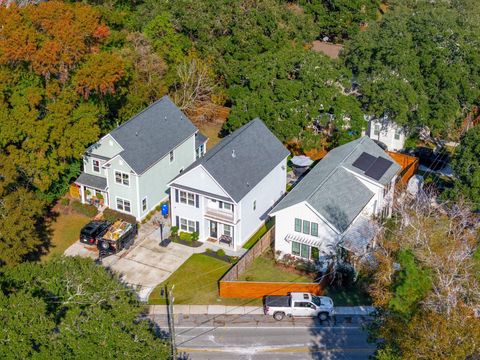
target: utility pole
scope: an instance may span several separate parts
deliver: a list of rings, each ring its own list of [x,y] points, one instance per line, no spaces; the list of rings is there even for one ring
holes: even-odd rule
[[[174,301],[173,292],[175,285],[172,286],[171,289],[168,289],[168,283],[165,287],[165,292],[167,300],[167,316],[169,328],[171,347],[171,352],[172,360],[176,360],[177,358],[177,354],[175,340],[175,329],[174,320],[173,305]]]

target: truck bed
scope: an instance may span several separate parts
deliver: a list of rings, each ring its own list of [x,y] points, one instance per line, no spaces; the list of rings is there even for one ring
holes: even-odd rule
[[[270,307],[289,307],[291,306],[290,301],[291,297],[289,296],[276,296],[272,295],[270,296],[266,296],[265,299],[265,306]]]
[[[132,228],[131,224],[125,221],[121,220],[117,220],[109,227],[107,231],[102,237],[103,239],[112,241],[116,241],[119,239]]]

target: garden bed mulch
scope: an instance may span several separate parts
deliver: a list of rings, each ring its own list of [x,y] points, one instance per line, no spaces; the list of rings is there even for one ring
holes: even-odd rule
[[[222,255],[224,256],[219,255],[215,252],[206,252],[208,251],[201,253],[204,255],[209,256],[222,261],[233,264],[236,261],[233,258],[227,255]]]
[[[169,239],[173,242],[176,243],[190,247],[197,248],[203,245],[203,243],[198,241],[187,241],[179,239]]]

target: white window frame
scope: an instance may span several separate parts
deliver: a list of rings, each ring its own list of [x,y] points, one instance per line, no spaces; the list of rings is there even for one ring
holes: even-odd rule
[[[223,224],[223,234],[230,237],[233,237],[233,227],[231,225]],[[226,230],[227,228],[228,230],[228,231]]]
[[[95,173],[100,173],[101,171],[101,165],[99,160],[97,159],[92,159],[92,171]],[[95,162],[99,164],[96,167]],[[97,167],[98,167],[98,171],[94,169]]]
[[[196,194],[194,193],[189,192],[181,190],[179,192],[179,201],[180,203],[195,207],[196,205]]]
[[[142,200],[141,204],[142,206],[142,212],[146,212],[148,208],[148,206],[147,197],[145,196]]]
[[[130,174],[122,171],[116,170],[114,172],[115,183],[126,187],[130,187]],[[117,172],[118,174],[119,172],[121,181],[119,183],[117,180]],[[128,176],[127,177],[127,184],[124,183],[125,179],[124,180],[124,175]]]
[[[196,221],[185,218],[181,218],[180,216],[179,221],[179,227],[182,232],[185,232],[192,233],[196,231]]]
[[[119,197],[116,197],[116,203],[115,201],[116,210],[126,213],[132,214],[131,208],[132,209],[130,200]],[[127,202],[130,210],[126,210],[125,202]],[[122,203],[121,208],[119,208],[119,201],[123,202]]]
[[[169,153],[169,162],[170,164],[174,162],[175,159],[174,150],[171,150]]]
[[[381,125],[379,124],[374,124],[373,134],[376,136],[380,135],[381,127]]]
[[[396,140],[400,140],[401,133],[401,129],[400,128],[396,128],[394,134],[394,139]]]

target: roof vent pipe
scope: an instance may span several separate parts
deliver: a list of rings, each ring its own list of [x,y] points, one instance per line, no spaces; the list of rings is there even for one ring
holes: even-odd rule
[[[232,153],[232,158],[236,158],[235,148],[234,150],[233,148]]]

